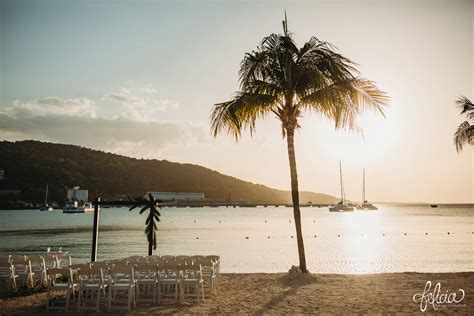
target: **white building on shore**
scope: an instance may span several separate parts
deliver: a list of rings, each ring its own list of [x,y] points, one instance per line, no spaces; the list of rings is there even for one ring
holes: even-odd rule
[[[77,201],[83,203],[88,202],[88,190],[80,189],[80,187],[73,187],[72,189],[68,189],[67,192],[67,200],[70,201]]]
[[[150,193],[155,199],[163,201],[204,201],[205,197],[204,193],[184,192],[155,192],[151,191],[146,193],[145,197],[148,197]]]

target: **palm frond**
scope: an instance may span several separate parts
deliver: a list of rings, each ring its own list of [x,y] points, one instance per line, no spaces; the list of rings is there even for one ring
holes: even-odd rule
[[[145,212],[149,207],[150,209],[150,206],[148,205],[144,205],[146,206],[143,206],[139,212],[141,214]]]
[[[471,125],[468,121],[464,121],[466,122],[461,123],[456,131],[454,135],[454,140],[456,147],[456,151],[460,152],[465,144],[471,144],[474,136],[474,125]]]
[[[461,114],[466,114],[469,120],[470,119],[474,119],[474,105],[467,97],[463,96],[461,96],[456,102],[461,110]]]
[[[282,121],[283,135],[285,136],[285,129],[293,129],[298,127],[298,120],[304,109],[316,110],[334,121],[337,128],[344,128],[357,129],[355,121],[360,112],[370,109],[374,109],[383,115],[383,108],[388,102],[388,96],[377,88],[373,82],[360,77],[356,63],[336,51],[337,47],[313,37],[299,50],[291,36],[272,34],[262,40],[256,51],[245,54],[239,73],[240,87],[241,89],[231,101],[215,104],[211,117],[211,131],[215,138],[219,132],[224,131],[234,136],[237,140],[244,129],[249,128],[251,135],[255,130],[255,123],[258,118],[263,118],[270,113],[274,113],[276,117]]]
[[[238,93],[234,99],[227,102],[216,104],[211,116],[211,131],[215,137],[221,131],[226,131],[230,134],[234,135],[237,140],[239,138],[243,129],[250,128],[251,133],[253,133],[255,129],[255,123],[257,118],[263,118],[277,106],[277,97],[268,94],[248,93]]]
[[[320,89],[311,92],[300,99],[298,105],[308,110],[318,112],[329,118],[334,120],[336,128],[345,128],[357,130],[358,129],[355,121],[358,115],[363,111],[370,109],[375,110],[384,116],[383,108],[388,100],[386,93],[377,89],[375,85],[369,80],[361,78],[350,78],[345,80],[333,83]]]

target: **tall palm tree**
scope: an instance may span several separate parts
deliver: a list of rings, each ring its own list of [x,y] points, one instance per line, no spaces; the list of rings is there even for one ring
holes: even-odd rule
[[[141,208],[139,213],[142,214],[148,209],[149,210],[147,218],[145,224],[146,225],[145,232],[148,242],[148,256],[151,256],[156,248],[157,244],[156,235],[157,228],[156,223],[160,221],[160,217],[161,215],[158,209],[160,208],[159,203],[158,205],[159,200],[155,200],[151,193],[149,193],[149,198],[147,199],[143,198],[139,198],[135,199],[135,206],[132,206],[129,210],[131,211],[136,208],[140,205],[146,205]]]
[[[472,144],[474,135],[474,125],[468,121],[474,121],[474,105],[466,96],[461,96],[456,102],[461,110],[461,114],[466,114],[467,120],[460,124],[457,130],[454,135],[454,140],[456,147],[457,151],[459,152],[463,149],[463,145],[468,144]]]
[[[383,107],[388,100],[386,94],[378,89],[372,82],[359,76],[356,66],[351,60],[336,52],[334,46],[313,37],[299,49],[288,31],[286,16],[283,25],[284,34],[272,34],[262,40],[257,50],[245,54],[239,74],[240,80],[240,89],[230,101],[215,104],[211,116],[211,129],[215,138],[220,131],[225,131],[239,139],[242,131],[248,128],[252,136],[255,131],[256,119],[273,115],[281,122],[282,136],[287,139],[287,148],[289,160],[294,219],[296,230],[300,270],[307,272],[303,238],[302,234],[297,172],[294,143],[294,131],[300,127],[298,120],[304,111],[314,111],[334,121],[336,128],[358,129],[355,123],[356,116],[365,109],[374,109],[383,115]]]

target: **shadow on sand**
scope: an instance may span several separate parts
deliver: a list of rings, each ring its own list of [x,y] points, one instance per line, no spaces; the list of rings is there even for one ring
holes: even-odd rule
[[[282,293],[278,295],[273,297],[269,302],[262,306],[259,310],[255,312],[255,315],[262,315],[265,313],[267,313],[283,301],[287,299],[291,296],[295,294],[298,289],[308,285],[312,284],[318,280],[317,276],[309,273],[305,274],[300,274],[293,273],[284,275],[278,279],[278,282],[283,288],[287,288]]]

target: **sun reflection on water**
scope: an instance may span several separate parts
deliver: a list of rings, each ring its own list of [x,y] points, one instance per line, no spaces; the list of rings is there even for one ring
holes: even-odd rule
[[[363,211],[361,212],[349,213],[341,218],[341,223],[343,230],[349,234],[341,240],[344,257],[350,258],[349,261],[351,266],[350,270],[359,274],[370,273],[380,270],[379,265],[383,262],[384,250],[385,245],[384,240],[380,237],[382,229],[381,224],[381,212]]]

